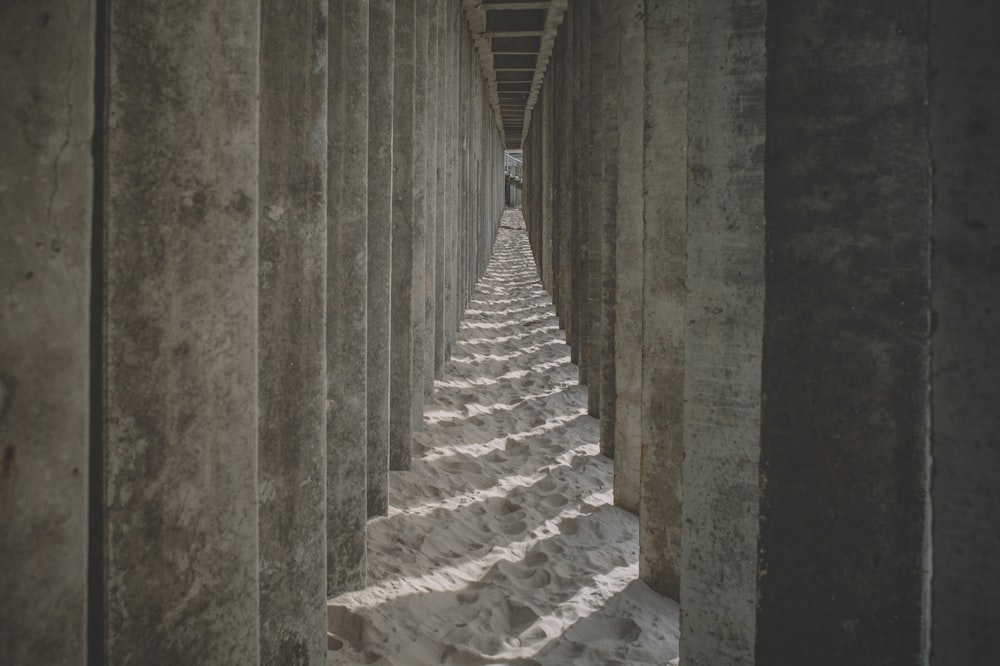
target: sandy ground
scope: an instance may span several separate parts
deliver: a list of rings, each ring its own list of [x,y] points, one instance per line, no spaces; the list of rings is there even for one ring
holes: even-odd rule
[[[436,401],[426,412],[424,432],[415,434],[413,470],[392,475],[390,516],[369,522],[369,588],[330,599],[330,665],[391,664],[402,666],[516,664],[671,664],[677,656],[678,606],[637,581],[637,517],[612,506],[612,462],[599,454],[597,421],[586,414],[587,388],[580,386],[550,300],[538,282],[519,210],[506,212],[488,273],[476,288],[443,379],[436,384]]]

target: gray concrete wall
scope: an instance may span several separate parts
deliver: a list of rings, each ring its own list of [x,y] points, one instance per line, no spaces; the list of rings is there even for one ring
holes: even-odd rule
[[[326,648],[326,311],[327,230],[327,2],[320,0],[291,7],[282,2],[264,0],[261,5],[259,195],[260,199],[259,234],[258,446],[260,589],[261,664],[324,664]]]
[[[256,663],[258,659],[257,315],[258,265],[258,104],[259,16],[257,4],[189,1],[151,7],[137,3],[116,3],[108,8],[107,152],[105,165],[104,442],[105,475],[104,544],[107,662],[138,663],[153,659],[170,663]]]
[[[95,19],[92,4],[4,3],[0,8],[0,90],[4,100],[0,118],[0,137],[5,155],[0,163],[0,377],[0,531],[1,590],[0,663],[85,664],[87,658],[88,444],[89,436],[91,252],[93,179],[90,142],[94,119]]]
[[[414,49],[415,0],[396,0],[394,20],[395,39],[393,49],[393,137],[392,156],[393,170],[391,303],[390,422],[390,470],[409,470],[411,459],[413,384],[413,284],[414,166]]]
[[[687,214],[687,52],[688,2],[676,0],[646,0],[645,13],[643,180],[644,205],[641,400],[640,555],[640,578],[662,594],[679,600],[680,582],[683,441],[685,281]]]
[[[388,486],[390,423],[390,381],[392,288],[392,240],[394,61],[394,2],[390,0],[375,0],[369,4],[369,44],[378,45],[369,51],[368,166],[368,203],[367,316],[368,320],[367,369],[367,512],[369,517],[387,514],[388,508]]]
[[[933,564],[931,665],[991,663],[1000,659],[1000,639],[995,629],[1000,610],[1000,495],[995,490],[1000,471],[1000,409],[1000,358],[995,345],[1000,329],[1000,281],[997,276],[1000,247],[1000,125],[1000,90],[995,84],[1000,74],[1000,43],[994,37],[999,8],[989,3],[939,0],[931,3],[930,26],[930,121],[933,162],[932,346],[933,470]]]
[[[642,408],[643,244],[643,121],[644,67],[645,40],[643,21],[644,3],[640,0],[630,0],[619,5],[619,86],[618,90],[619,152],[616,222],[615,333],[615,390],[614,453],[615,465],[614,502],[618,506],[638,514],[640,501],[640,469]]]
[[[327,441],[327,558],[328,596],[363,587],[366,579],[365,541],[367,513],[366,467],[367,449],[367,297],[368,141],[358,139],[368,135],[368,55],[369,10],[367,0],[341,0],[330,4],[329,37],[329,168],[327,325],[328,418]]]

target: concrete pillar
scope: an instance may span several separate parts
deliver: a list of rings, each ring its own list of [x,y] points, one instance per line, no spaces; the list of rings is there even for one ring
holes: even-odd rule
[[[434,190],[436,201],[434,260],[434,349],[433,377],[441,377],[447,356],[446,274],[447,266],[447,217],[448,168],[447,155],[448,117],[447,113],[448,43],[450,36],[451,17],[449,3],[439,3],[436,9],[436,90],[434,95],[436,126],[435,162],[436,168],[436,186]],[[433,400],[433,379],[431,398]]]
[[[928,442],[930,159],[927,141],[927,8],[919,5],[900,7],[888,2],[854,5],[827,0],[804,5],[768,6],[765,203],[767,233],[762,385],[761,466],[766,479],[761,507],[761,571],[757,657],[760,663],[866,664],[921,663],[926,643],[923,603],[927,560]],[[827,58],[814,58],[816,37],[843,45]],[[801,639],[789,644],[789,631]]]
[[[1000,242],[1000,188],[1000,129],[996,120],[1000,111],[1000,90],[996,87],[1000,55],[992,26],[996,25],[997,7],[988,3],[937,0],[931,3],[930,40],[930,115],[934,173],[932,326],[933,492],[933,564],[931,665],[991,663],[1000,659],[1000,640],[995,629],[1000,610],[1000,496],[995,489],[1000,473],[1000,411],[1000,360],[995,345],[1000,329],[1000,285],[996,271]]]
[[[138,2],[108,5],[108,65],[104,253],[104,579],[106,662],[138,663],[154,659],[170,663],[257,663],[259,658],[257,433],[258,209],[258,120],[259,4],[181,1],[152,8]]]
[[[614,457],[616,382],[615,314],[617,269],[616,262],[619,143],[619,96],[618,92],[619,72],[619,10],[615,7],[606,7],[603,15],[604,41],[601,85],[605,88],[600,115],[604,123],[603,164],[600,210],[603,218],[600,235],[600,271],[602,279],[599,312],[602,356],[600,361],[601,391],[599,408],[601,453],[609,457]],[[546,253],[551,251],[547,233],[543,232]],[[549,146],[544,146],[543,161],[548,157]],[[542,191],[543,205],[550,194]],[[543,224],[548,213],[543,210]],[[550,187],[543,182],[543,191]],[[550,119],[546,124],[546,131],[550,126]]]
[[[390,470],[409,470],[411,459],[413,384],[413,253],[414,177],[413,166],[414,144],[414,44],[415,0],[395,0],[393,59],[392,232],[390,379]]]
[[[90,372],[93,172],[90,149],[94,118],[94,9],[91,3],[62,4],[42,3],[4,3],[0,8],[0,86],[4,99],[0,130],[4,156],[0,163],[0,226],[3,238],[0,248],[0,547],[2,599],[0,603],[0,663],[85,664],[87,660],[88,458],[89,427],[100,426],[89,419]]]
[[[369,52],[368,158],[368,206],[367,317],[368,321],[367,368],[367,512],[369,516],[387,515],[390,426],[390,396],[392,233],[393,156],[393,84],[394,0],[374,0],[369,7],[369,44],[378,45]]]
[[[459,309],[457,294],[458,270],[458,251],[461,195],[460,190],[460,133],[459,96],[461,77],[461,48],[466,31],[459,0],[449,0],[449,35],[448,80],[447,89],[449,128],[447,135],[448,141],[448,202],[446,208],[448,219],[447,227],[448,261],[446,292],[448,324],[446,329],[449,359],[452,345],[455,344],[461,316]]]
[[[760,494],[759,450],[764,229],[763,177],[765,52],[764,47],[764,2],[753,2],[739,15],[722,1],[691,5],[689,41],[687,288],[684,348],[684,482],[681,577],[682,630],[681,651],[685,664],[753,664],[756,630],[758,525]],[[727,166],[737,161],[738,173]],[[723,630],[729,641],[718,640]]]
[[[600,415],[602,384],[603,332],[601,326],[604,301],[602,266],[602,255],[605,226],[603,207],[604,135],[603,103],[604,93],[603,78],[604,36],[604,17],[615,10],[598,1],[591,3],[587,55],[588,80],[586,102],[588,108],[586,176],[588,184],[580,196],[586,201],[587,269],[587,288],[586,311],[583,318],[587,335],[586,358],[588,397],[588,413],[597,419]]]
[[[428,221],[427,191],[428,139],[428,64],[429,4],[417,2],[414,26],[414,140],[413,225],[412,246],[413,258],[412,275],[413,327],[412,426],[415,431],[423,431],[423,410],[425,399],[426,345],[427,336],[426,315],[426,252]]]
[[[258,443],[261,664],[285,664],[293,656],[297,663],[316,664],[326,663],[326,389],[327,95],[327,1],[317,0],[291,8],[277,0],[263,0],[261,7],[259,165],[259,260]]]
[[[576,0],[572,14],[573,29],[571,69],[573,103],[572,110],[572,143],[571,182],[574,204],[570,230],[572,283],[572,306],[570,310],[570,325],[567,330],[567,338],[570,343],[572,362],[578,365],[580,383],[589,384],[590,313],[592,305],[589,299],[590,288],[589,269],[590,254],[589,235],[590,228],[589,173],[590,147],[589,53],[591,0]]]
[[[540,152],[541,190],[538,194],[540,198],[542,244],[541,251],[543,258],[541,278],[545,289],[552,295],[555,286],[554,255],[554,167],[555,145],[553,124],[554,120],[553,104],[555,80],[552,74],[553,66],[551,60],[541,92],[539,105],[540,119],[541,148]]]
[[[555,81],[558,88],[554,94],[553,116],[558,120],[554,138],[555,152],[554,169],[556,174],[555,225],[555,235],[557,240],[554,244],[556,268],[555,303],[560,325],[566,332],[567,343],[571,335],[572,280],[573,276],[570,266],[572,244],[570,234],[573,216],[572,175],[573,120],[572,107],[573,103],[572,72],[575,6],[567,9],[560,36],[555,40],[554,47],[556,53],[553,59]]]
[[[681,661],[686,664],[752,663],[869,664],[925,663],[927,506],[930,162],[926,137],[926,8],[816,1],[805,5],[752,3],[738,11],[725,2],[692,3],[689,48],[689,182],[686,301]],[[816,41],[841,45],[816,58]]]
[[[614,456],[615,460],[614,499],[616,506],[638,513],[640,501],[640,454],[642,407],[643,245],[643,156],[644,37],[643,14],[645,9],[643,0],[628,0],[619,5],[619,86],[618,91],[619,151],[616,223],[615,374],[615,411]]]
[[[366,468],[367,448],[367,223],[369,6],[367,0],[339,0],[330,3],[329,30],[329,173],[327,327],[328,453],[327,476],[327,592],[330,596],[365,585],[365,543],[367,512]]]
[[[426,98],[424,119],[426,145],[425,198],[425,241],[424,246],[425,274],[424,306],[425,320],[423,394],[424,405],[433,403],[435,368],[436,360],[435,347],[436,343],[437,223],[438,206],[437,179],[438,103],[439,99],[438,84],[439,75],[437,45],[439,30],[439,3],[431,3],[427,9],[426,74],[425,78]]]
[[[681,0],[645,0],[645,67],[643,177],[644,207],[643,258],[641,458],[639,560],[640,578],[660,593],[675,599],[679,599],[681,543],[681,469],[683,458],[683,427],[685,259],[687,159],[687,41],[688,3]]]

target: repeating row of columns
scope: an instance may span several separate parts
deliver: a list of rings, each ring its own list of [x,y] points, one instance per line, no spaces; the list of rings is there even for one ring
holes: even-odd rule
[[[15,664],[156,663],[325,664],[327,596],[365,585],[365,521],[387,511],[389,470],[409,467],[412,429],[419,426],[474,285],[484,271],[503,205],[503,145],[489,107],[484,80],[459,0],[315,0],[291,5],[273,0],[166,3],[5,3],[0,11],[0,88],[6,101],[0,115],[0,135],[9,156],[0,165],[3,241],[0,245],[0,561],[1,662]]]
[[[1000,533],[996,484],[1000,475],[997,330],[1000,163],[997,159],[1000,53],[985,24],[998,14],[973,2],[890,3],[634,0],[612,3],[578,0],[569,6],[525,140],[526,217],[541,280],[550,291],[601,425],[602,451],[615,458],[615,503],[640,514],[640,578],[680,603],[682,664],[983,664],[1000,654],[990,623],[1000,616]]]

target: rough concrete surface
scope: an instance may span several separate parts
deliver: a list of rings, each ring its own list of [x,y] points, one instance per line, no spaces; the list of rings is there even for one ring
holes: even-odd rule
[[[931,2],[930,81],[931,143],[934,165],[932,329],[933,489],[933,565],[931,665],[991,663],[1000,659],[1000,636],[996,629],[1000,606],[1000,494],[995,490],[1000,473],[1000,359],[996,344],[1000,331],[1000,122],[1000,89],[994,84],[1000,77],[1000,45],[993,30],[998,18],[998,5],[967,0],[949,1]]]
[[[369,517],[384,515],[388,512],[388,483],[390,428],[390,395],[392,251],[393,109],[394,68],[393,47],[394,4],[392,0],[375,0],[369,4],[369,43],[376,46],[369,50],[368,162],[367,351],[367,512]]]
[[[181,1],[153,8],[136,2],[109,5],[105,240],[104,389],[106,660],[110,663],[139,663],[154,659],[167,663],[257,663],[258,657],[257,330],[258,248],[258,109],[259,15],[241,3]]]
[[[396,0],[394,19],[393,71],[392,222],[392,236],[390,378],[390,470],[409,470],[411,458],[413,385],[413,308],[412,301],[414,182],[413,158],[414,142],[414,40],[415,0]]]
[[[87,595],[87,523],[90,361],[91,231],[93,176],[90,142],[94,117],[94,8],[88,3],[62,5],[46,2],[0,4],[0,92],[0,139],[4,152],[0,164],[0,457],[0,617],[0,663],[84,664],[86,660]]]
[[[682,517],[683,419],[685,288],[687,209],[687,45],[688,3],[682,0],[647,0],[645,15],[645,72],[643,177],[644,207],[643,256],[641,474],[640,481],[640,578],[658,592],[675,600],[679,599]]]
[[[261,664],[324,664],[326,648],[326,325],[327,215],[327,2],[318,0],[291,8],[281,1],[265,0],[261,3],[260,142],[259,173],[260,217],[259,232],[259,414],[258,443]]]
[[[758,663],[855,664],[859,666],[922,662],[924,551],[928,441],[930,160],[927,142],[927,8],[916,5],[886,13],[882,7],[816,0],[809,3],[767,6],[767,160],[764,181],[767,228],[765,321],[762,370],[761,451],[761,571],[757,632]],[[823,57],[815,57],[818,36],[841,46]]]
[[[682,609],[681,662],[688,666],[755,663],[758,540],[761,334],[763,323],[764,200],[762,187],[764,163],[765,2],[747,2],[735,7],[728,2],[709,0],[690,5],[689,44],[687,257],[684,350],[684,412],[683,513],[680,600]]]
[[[618,95],[619,133],[620,151],[616,219],[617,238],[616,245],[615,352],[616,389],[614,450],[615,464],[615,504],[635,513],[639,512],[640,456],[642,405],[642,353],[643,241],[643,106],[635,101],[642,99],[644,88],[644,37],[642,20],[643,4],[642,0],[630,0],[619,6],[619,67],[620,71]]]
[[[327,313],[328,432],[327,503],[327,571],[329,596],[365,585],[365,527],[367,519],[367,480],[364,472],[367,455],[367,260],[368,144],[357,139],[368,135],[368,2],[364,0],[342,0],[330,5],[329,151],[328,266]]]

